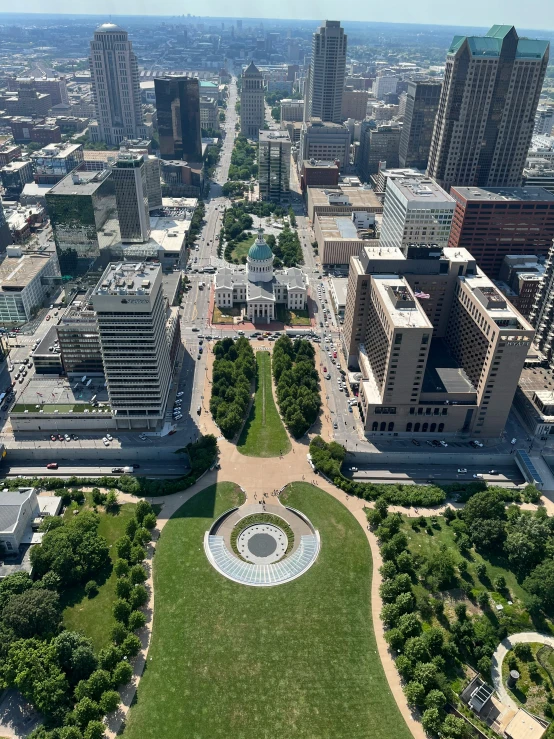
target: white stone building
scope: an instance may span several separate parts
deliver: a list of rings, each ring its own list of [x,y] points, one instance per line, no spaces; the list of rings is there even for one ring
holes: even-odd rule
[[[273,264],[274,256],[263,236],[263,230],[259,229],[257,238],[248,253],[246,274],[238,273],[227,267],[220,269],[215,276],[215,305],[223,310],[233,307],[237,303],[246,303],[248,320],[255,323],[261,321],[270,322],[276,318],[275,305],[285,304],[288,310],[302,310],[306,309],[308,280],[300,268],[290,268],[274,272]]]

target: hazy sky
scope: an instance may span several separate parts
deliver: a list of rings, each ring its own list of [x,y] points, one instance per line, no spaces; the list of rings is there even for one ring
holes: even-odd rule
[[[486,26],[496,23],[510,23],[523,28],[554,29],[554,0],[465,0],[458,2],[451,0],[403,0],[338,3],[334,0],[280,0],[276,3],[265,0],[212,0],[208,3],[195,2],[185,3],[180,0],[98,0],[94,3],[77,3],[73,0],[27,0],[21,5],[14,4],[12,0],[0,0],[0,12],[21,12],[84,13],[127,15],[169,15],[186,13],[225,17],[253,17],[307,19],[330,19],[473,26]]]

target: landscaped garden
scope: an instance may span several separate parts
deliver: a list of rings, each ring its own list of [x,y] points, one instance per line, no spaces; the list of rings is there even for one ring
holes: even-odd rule
[[[210,402],[210,410],[214,420],[225,437],[229,439],[233,438],[243,424],[250,401],[251,395],[251,385],[256,373],[256,364],[253,351],[249,341],[244,337],[240,337],[235,343],[232,338],[227,338],[216,343],[213,350],[215,357],[213,368],[212,391]]]
[[[505,686],[510,670],[516,670],[520,676],[515,687],[511,690],[507,685],[507,692],[517,704],[534,714],[551,721],[554,715],[552,696],[554,689],[554,650],[549,646],[538,643],[519,643],[505,656],[502,667],[502,676]]]
[[[282,335],[275,344],[273,356],[273,373],[276,385],[276,393],[281,413],[288,429],[294,437],[299,438],[307,431],[317,418],[321,404],[319,388],[319,376],[315,367],[315,352],[313,346],[308,340],[298,339],[293,343],[288,336]]]
[[[206,558],[202,544],[205,532],[221,513],[242,503],[242,493],[233,483],[222,483],[198,493],[180,509],[166,525],[158,546],[154,569],[156,612],[148,665],[139,687],[136,702],[130,712],[124,736],[128,739],[180,739],[184,736],[252,739],[284,737],[350,739],[410,739],[410,733],[389,690],[377,652],[371,618],[371,553],[363,530],[347,510],[333,498],[307,483],[291,484],[283,494],[282,502],[305,513],[320,532],[322,547],[318,559],[306,574],[288,584],[264,589],[237,584],[219,575]]]
[[[378,499],[375,508],[367,511],[368,519],[380,542],[383,560],[381,594],[384,604],[381,616],[387,629],[385,637],[396,658],[396,666],[405,683],[404,690],[409,703],[422,713],[423,728],[432,736],[455,737],[465,736],[461,720],[444,712],[448,703],[454,703],[463,714],[472,715],[457,696],[470,677],[467,665],[481,674],[486,683],[491,681],[491,658],[500,641],[510,634],[528,631],[552,633],[551,615],[554,604],[554,563],[550,554],[554,541],[554,522],[541,507],[535,512],[523,511],[516,505],[506,506],[503,496],[507,491],[491,488],[471,495],[463,510],[446,509],[445,515],[407,519],[399,514],[389,514],[385,498]],[[523,671],[522,693],[527,687],[529,699],[540,691],[531,690],[531,681],[544,679],[540,666],[532,675],[515,655]],[[552,715],[552,693],[545,690],[532,704],[540,707],[543,715]]]
[[[271,367],[271,356],[269,352],[259,351],[256,355],[257,369],[255,397],[248,417],[239,438],[237,447],[240,452],[246,456],[267,457],[276,457],[289,451],[291,447],[290,442],[274,402],[272,390]]]
[[[243,232],[241,235],[240,240],[235,240],[233,248],[230,251],[230,259],[227,261],[233,261],[239,263],[243,262],[243,257],[246,258],[250,248],[256,239],[256,234],[248,232]]]

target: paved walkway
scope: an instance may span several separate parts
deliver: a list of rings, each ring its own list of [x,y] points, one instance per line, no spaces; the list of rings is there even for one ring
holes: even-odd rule
[[[509,694],[502,679],[502,667],[503,661],[508,651],[512,649],[514,645],[521,643],[538,643],[547,645],[554,648],[554,637],[536,632],[521,632],[512,635],[504,639],[497,648],[492,657],[491,677],[493,686],[503,704],[515,710],[519,710],[519,707]]]

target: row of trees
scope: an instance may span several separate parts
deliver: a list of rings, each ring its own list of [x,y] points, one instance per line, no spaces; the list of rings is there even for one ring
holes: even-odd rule
[[[239,430],[245,418],[251,395],[251,384],[256,374],[256,362],[253,350],[248,340],[244,337],[240,337],[235,343],[230,337],[216,343],[214,347],[214,356],[212,391],[210,402],[210,410],[214,420],[226,438],[231,439]]]
[[[315,421],[318,415],[321,404],[319,388],[319,378],[315,365],[315,352],[311,342],[299,338],[293,343],[288,336],[282,335],[275,344],[272,363],[273,374],[276,385],[278,403],[282,417],[288,429],[295,438],[301,437]]]
[[[117,623],[112,634],[112,644],[96,655],[91,640],[78,633],[63,630],[60,598],[69,587],[84,586],[85,593],[92,598],[98,589],[94,579],[100,574],[109,575],[109,550],[106,540],[98,534],[99,515],[88,510],[73,519],[52,518],[41,547],[31,549],[34,580],[26,573],[16,573],[0,581],[0,688],[16,688],[44,717],[44,724],[31,735],[33,739],[100,739],[106,735],[102,717],[116,709],[121,701],[118,688],[131,680],[132,669],[129,660],[141,650],[141,642],[133,631],[145,624],[145,616],[139,609],[149,597],[143,584],[148,575],[140,563],[145,555],[144,544],[150,537],[149,530],[155,526],[156,518],[149,503],[141,501],[137,504],[135,516],[128,524],[126,536],[115,543],[119,554],[115,569],[126,579],[124,585],[117,584],[118,599],[113,607]]]
[[[297,266],[303,264],[303,258],[301,245],[297,232],[293,230],[287,225],[279,234],[276,245],[272,247],[276,258],[275,265],[279,266],[283,265],[287,267]]]
[[[244,135],[239,135],[235,140],[228,177],[231,180],[248,180],[252,177],[256,177],[258,173],[258,166],[256,163],[256,147],[249,143],[248,139]]]
[[[199,200],[197,208],[195,210],[191,220],[191,224],[187,236],[187,243],[189,246],[195,242],[202,228],[203,221],[205,214],[205,206],[203,201]]]
[[[313,439],[310,445],[310,452],[314,466],[331,480],[338,487],[350,495],[354,495],[365,500],[375,500],[380,497],[390,504],[409,506],[432,506],[442,504],[446,497],[445,490],[433,485],[410,485],[376,484],[355,481],[343,475],[341,469],[347,451],[340,445],[335,442],[328,443],[318,436]]]

